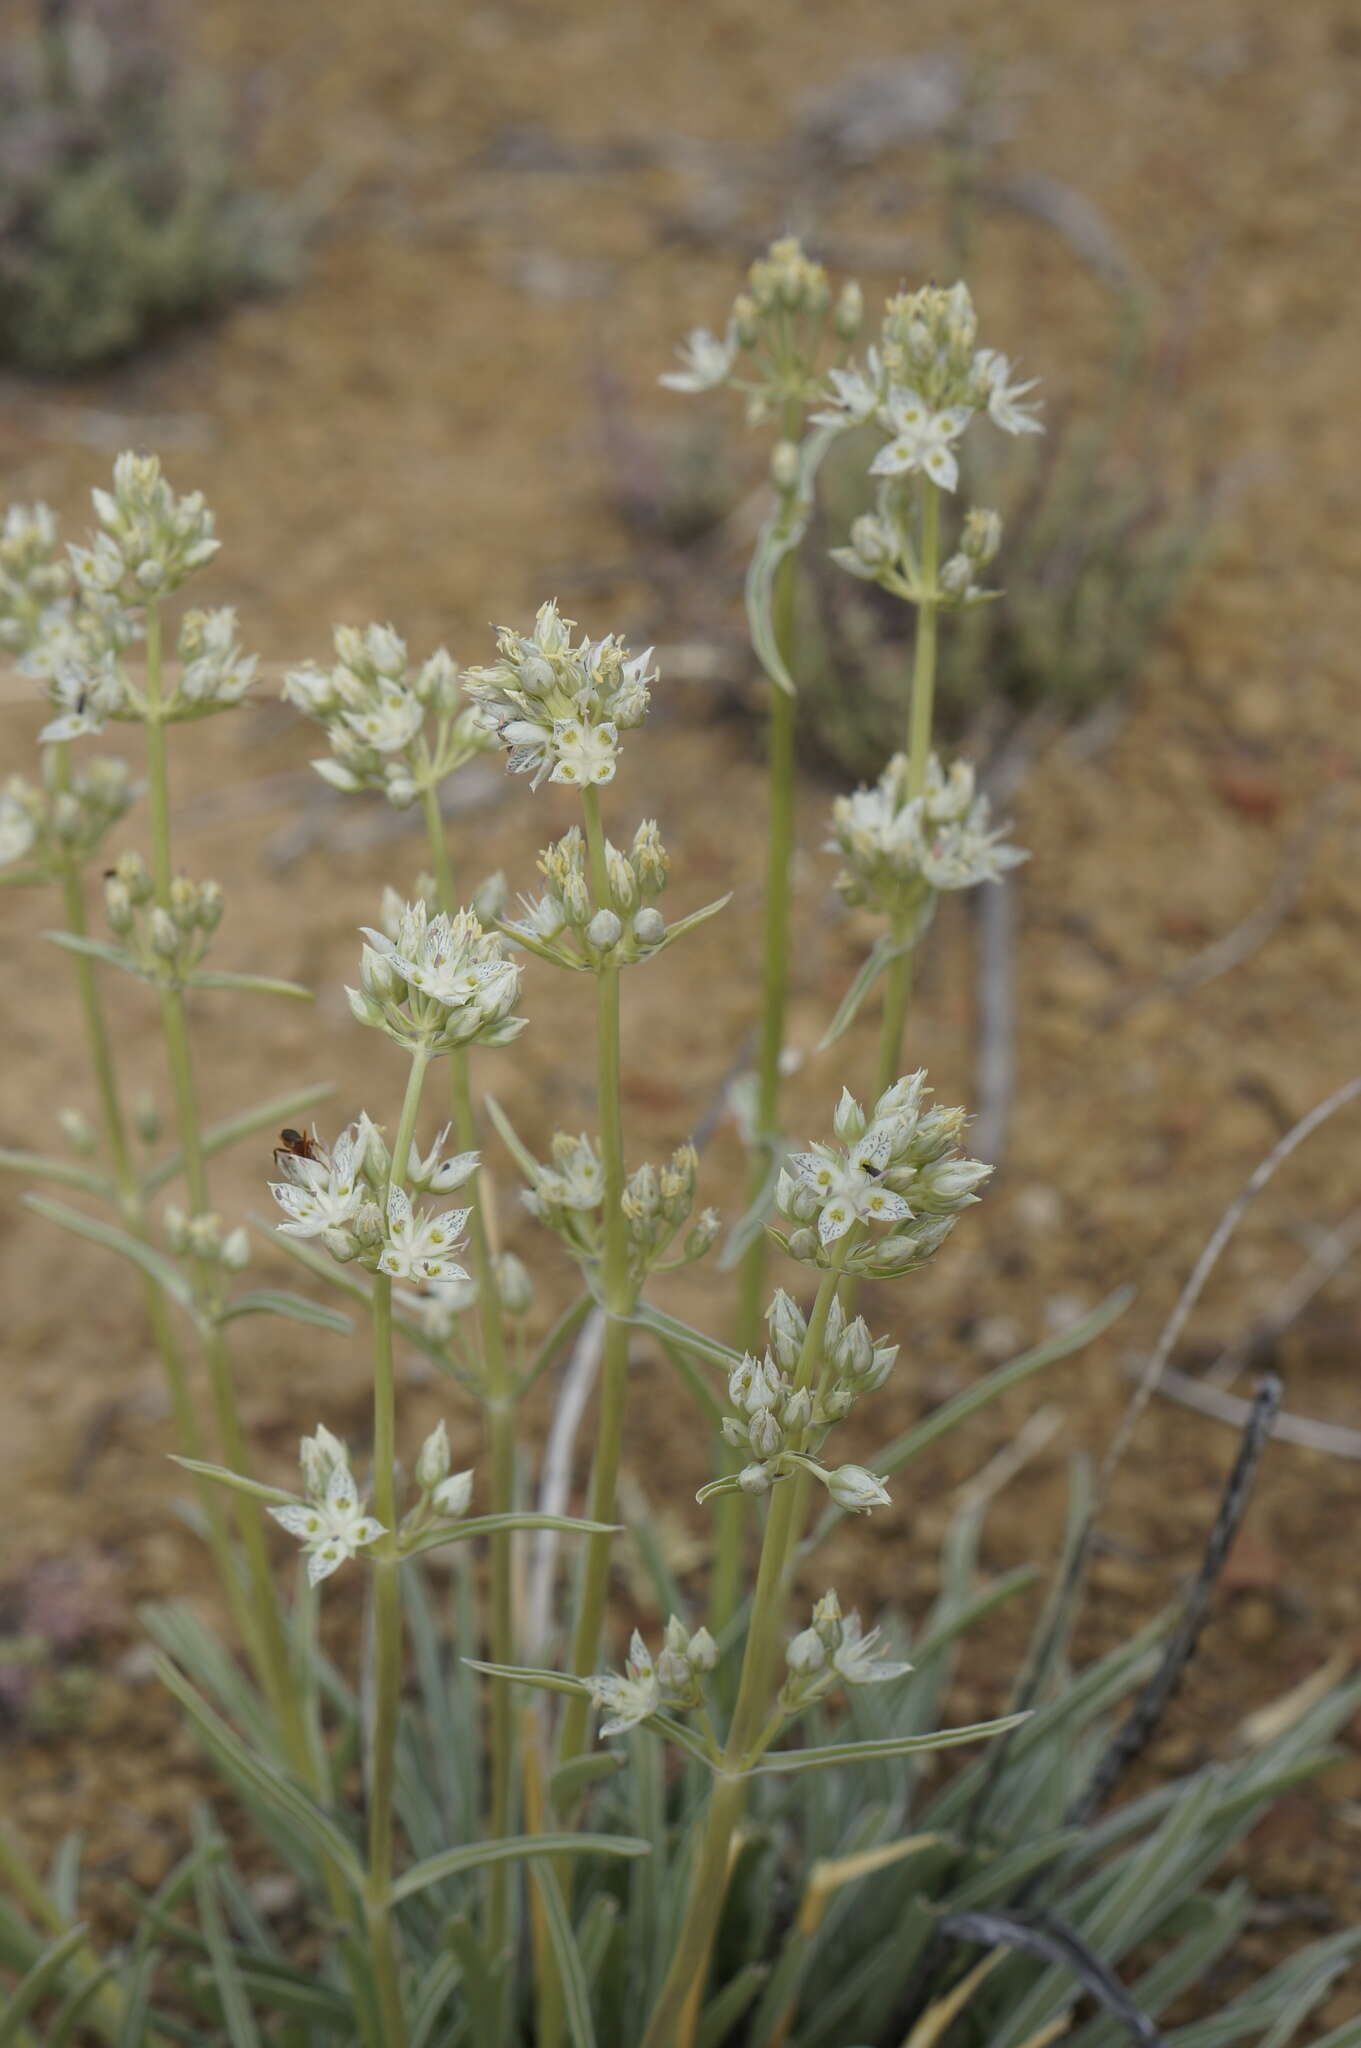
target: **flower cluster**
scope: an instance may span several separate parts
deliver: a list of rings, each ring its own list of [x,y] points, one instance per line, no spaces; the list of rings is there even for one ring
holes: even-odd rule
[[[110,929],[120,943],[119,961],[126,969],[161,987],[180,986],[204,958],[223,915],[224,901],[221,885],[212,880],[197,882],[180,875],[171,882],[168,904],[155,903],[153,880],[140,855],[129,851],[120,856],[104,883],[105,911]]]
[[[443,647],[413,671],[405,643],[390,625],[371,624],[365,629],[341,626],[334,634],[336,663],[327,671],[312,663],[290,671],[284,682],[284,697],[323,726],[332,754],[313,763],[318,773],[335,787],[348,793],[366,788],[381,790],[395,807],[405,807],[490,744],[477,713],[465,701],[458,668]]]
[[[203,1212],[190,1216],[177,1205],[169,1204],[164,1211],[163,1220],[166,1241],[173,1255],[192,1258],[204,1265],[220,1266],[227,1273],[241,1272],[249,1262],[250,1254],[249,1233],[243,1224],[226,1231],[217,1212]]]
[[[308,1559],[308,1580],[314,1586],[332,1574],[341,1564],[387,1533],[382,1524],[365,1512],[362,1495],[350,1471],[348,1450],[344,1443],[321,1424],[313,1436],[302,1440],[300,1456],[306,1499],[272,1506],[269,1511],[288,1533],[298,1538]]]
[[[844,1089],[833,1121],[838,1145],[815,1144],[807,1151],[791,1155],[777,1182],[776,1203],[791,1228],[771,1233],[791,1256],[805,1264],[826,1267],[839,1257],[846,1270],[887,1277],[918,1267],[934,1254],[993,1169],[960,1154],[957,1142],[967,1120],[963,1109],[924,1108],[925,1073],[921,1071],[900,1079],[880,1096],[869,1115]],[[888,1235],[875,1235],[876,1226],[888,1226]]]
[[[509,750],[508,765],[513,773],[530,773],[535,790],[544,780],[584,787],[609,782],[615,773],[620,731],[640,726],[649,708],[649,685],[656,679],[651,649],[632,657],[618,636],[572,641],[575,622],[564,619],[553,602],[540,607],[530,637],[504,627],[497,635],[498,662],[464,672],[465,693],[476,704],[484,731]]]
[[[47,676],[50,700],[57,715],[39,735],[45,741],[67,740],[101,731],[106,720],[156,719],[160,723],[188,722],[234,707],[242,700],[254,679],[257,659],[244,653],[237,639],[234,609],[190,610],[182,620],[177,644],[178,668],[163,673],[154,707],[124,671],[120,657],[134,636],[127,615],[85,600],[68,617],[55,621],[32,649],[27,666]]]
[[[21,656],[41,637],[46,623],[61,612],[68,598],[72,581],[69,565],[60,550],[57,519],[49,507],[41,502],[30,506],[11,504],[0,524],[0,649]]]
[[[127,812],[135,792],[125,762],[110,758],[97,759],[72,773],[63,787],[54,755],[44,754],[41,786],[16,775],[0,786],[0,879],[10,883],[44,883],[71,866],[84,864],[94,854],[113,825]]]
[[[441,1420],[425,1440],[417,1459],[414,1475],[420,1498],[416,1506],[403,1523],[403,1535],[409,1535],[433,1516],[453,1520],[465,1515],[471,1502],[475,1474],[470,1468],[455,1474],[452,1470],[452,1452],[446,1424]]]
[[[830,1590],[815,1604],[811,1625],[793,1638],[786,1650],[787,1676],[778,1701],[786,1715],[796,1714],[828,1693],[839,1682],[852,1686],[890,1682],[905,1676],[912,1668],[911,1663],[886,1659],[880,1646],[881,1631],[876,1628],[864,1634],[857,1611],[843,1616],[836,1593]]]
[[[908,796],[909,762],[904,754],[895,754],[875,785],[835,799],[828,850],[839,852],[845,863],[835,885],[849,904],[866,906],[899,921],[920,913],[935,892],[965,889],[998,878],[1027,858],[1026,852],[1006,842],[1006,829],[991,826],[989,798],[977,793],[973,766],[958,759],[947,772],[934,754],[929,760],[922,795]]]
[[[216,554],[220,545],[213,533],[214,520],[200,492],[177,496],[162,474],[159,458],[123,453],[115,460],[112,493],[98,488],[91,494],[99,529],[88,548],[72,546],[68,552],[78,585],[96,599],[112,599],[134,606],[169,594]]]
[[[523,1029],[525,1020],[511,1014],[519,993],[521,967],[507,956],[503,939],[487,932],[469,909],[453,915],[431,912],[424,898],[406,904],[390,932],[366,927],[359,988],[346,989],[352,1011],[359,1022],[382,1030],[404,1048],[439,1053],[476,1043],[491,1046],[507,1045]]]
[[[716,1240],[721,1225],[715,1210],[703,1208],[686,1234],[679,1252],[667,1257],[692,1212],[699,1159],[693,1146],[685,1143],[660,1167],[645,1162],[626,1180],[619,1203],[625,1219],[632,1275],[638,1282],[649,1272],[671,1270],[702,1257]],[[590,1261],[600,1257],[603,1239],[604,1171],[600,1154],[590,1138],[558,1132],[551,1141],[549,1164],[527,1160],[530,1181],[522,1195],[529,1212],[562,1239],[576,1258]]]
[[[609,1672],[596,1674],[588,1681],[593,1705],[608,1714],[599,1731],[605,1737],[629,1732],[661,1711],[688,1711],[703,1703],[703,1680],[718,1664],[718,1645],[704,1626],[691,1634],[674,1614],[666,1625],[663,1648],[655,1661],[637,1629],[632,1633],[624,1676]]]
[[[274,1155],[282,1178],[270,1187],[287,1220],[278,1226],[282,1234],[304,1238],[320,1237],[338,1262],[357,1261],[367,1269],[420,1284],[466,1280],[466,1270],[457,1262],[469,1210],[416,1210],[403,1187],[391,1183],[387,1149],[375,1125],[363,1115],[343,1131],[329,1151],[314,1135],[284,1134],[289,1142]],[[448,1192],[467,1181],[477,1169],[478,1154],[466,1152],[446,1161],[423,1161],[424,1187]]]
[[[977,348],[977,319],[967,287],[961,282],[948,289],[929,287],[888,301],[878,344],[867,352],[864,368],[833,368],[827,377],[827,407],[814,418],[828,427],[876,426],[884,442],[870,466],[871,475],[895,478],[921,473],[943,489],[954,491],[959,480],[956,444],[975,418],[986,415],[995,426],[1012,435],[1042,430],[1026,397],[1035,382],[1014,383],[1008,359],[994,350]]]
[[[760,1360],[747,1354],[730,1373],[728,1391],[735,1412],[722,1420],[722,1436],[732,1448],[749,1450],[753,1459],[735,1477],[704,1488],[701,1499],[736,1486],[749,1495],[766,1493],[777,1479],[798,1467],[809,1471],[825,1486],[836,1504],[851,1512],[864,1512],[890,1499],[878,1477],[855,1464],[829,1469],[816,1459],[829,1429],[848,1414],[860,1396],[882,1387],[897,1357],[898,1346],[872,1338],[863,1318],[847,1319],[839,1301],[833,1300],[817,1359],[804,1358],[808,1324],[793,1299],[778,1289],[767,1312],[770,1345]]]
[[[929,598],[939,609],[964,609],[990,601],[999,594],[982,586],[977,577],[993,563],[1001,546],[1002,522],[996,511],[969,509],[962,523],[957,549],[940,568],[935,588],[929,591],[922,582],[900,492],[892,482],[879,483],[875,511],[863,513],[852,522],[848,545],[830,550],[831,559],[849,573],[915,603]]]
[[[852,281],[843,287],[833,307],[831,287],[824,267],[808,259],[796,237],[784,237],[751,265],[744,290],[738,295],[722,336],[696,328],[678,352],[682,367],[661,376],[663,386],[685,393],[698,393],[730,384],[746,393],[748,424],[758,425],[770,418],[787,419],[792,408],[804,411],[824,394],[820,361],[831,311],[831,336],[841,352],[856,337],[864,313],[861,288]]]
[[[537,862],[546,886],[538,898],[521,897],[522,917],[505,921],[504,931],[539,956],[580,971],[594,971],[606,958],[626,965],[651,956],[667,939],[667,925],[653,901],[666,886],[669,861],[654,820],[640,823],[627,854],[606,841],[604,858],[609,901],[598,905],[591,889],[585,840],[575,825],[558,842],[541,852]]]

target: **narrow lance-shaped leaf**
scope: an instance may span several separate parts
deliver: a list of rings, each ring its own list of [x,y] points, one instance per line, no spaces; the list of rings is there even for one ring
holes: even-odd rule
[[[315,992],[299,984],[279,978],[220,970],[193,970],[183,977],[185,986],[202,989],[270,994],[308,1002],[315,1001]]]
[[[558,1978],[573,2048],[595,2048],[596,2037],[591,2015],[588,1985],[560,1885],[551,1866],[541,1867],[536,1865],[532,1873],[532,1879],[541,1900],[557,1967]]]
[[[223,1467],[170,1453],[170,1461],[186,1470],[225,1486],[244,1495],[278,1505],[293,1503],[297,1497],[288,1491],[253,1480]]]
[[[150,1276],[162,1290],[190,1313],[196,1313],[193,1295],[187,1278],[168,1257],[119,1228],[44,1196],[30,1194],[24,1197],[26,1206],[74,1234],[123,1256]]]
[[[527,1511],[479,1517],[441,1524],[422,1531],[403,1545],[402,1556],[414,1556],[449,1544],[481,1537],[527,1530],[596,1536],[620,1533],[621,1525],[605,1524],[583,1519]]]
[[[1029,1716],[1021,1714],[920,1735],[882,1738],[858,1742],[852,1741],[796,1751],[769,1752],[745,1774],[766,1775],[818,1769],[845,1763],[865,1763],[987,1740],[1017,1726]]]
[[[503,1143],[515,1161],[527,1183],[533,1186],[538,1180],[539,1164],[520,1139],[504,1112],[494,1098],[489,1095],[483,1098],[487,1114]]]
[[[212,1156],[260,1130],[276,1129],[289,1119],[297,1117],[335,1094],[333,1083],[321,1083],[299,1090],[293,1090],[267,1102],[206,1127],[202,1136],[202,1150],[205,1156]],[[177,1148],[149,1170],[144,1179],[145,1191],[152,1192],[183,1170],[183,1152]]]
[[[402,1900],[448,1878],[501,1863],[526,1861],[542,1857],[594,1855],[634,1858],[650,1853],[650,1845],[641,1838],[589,1833],[558,1833],[506,1838],[455,1847],[412,1866],[394,1882],[393,1900]]]
[[[827,1049],[848,1029],[877,981],[894,960],[911,950],[911,946],[895,939],[891,934],[883,934],[875,942],[850,984],[817,1048],[819,1052]]]
[[[27,2038],[25,2021],[44,1998],[57,1987],[68,1964],[87,1940],[84,1925],[77,1925],[51,1943],[11,1992],[6,2010],[0,2018],[0,2048],[6,2048]]]
[[[58,1157],[30,1152],[21,1149],[0,1147],[0,1171],[75,1188],[110,1200],[114,1191],[107,1177],[94,1168]]]
[[[224,1323],[252,1314],[271,1314],[305,1325],[326,1329],[339,1334],[348,1334],[353,1327],[351,1319],[341,1312],[285,1290],[262,1289],[237,1297],[219,1314],[218,1321]]]

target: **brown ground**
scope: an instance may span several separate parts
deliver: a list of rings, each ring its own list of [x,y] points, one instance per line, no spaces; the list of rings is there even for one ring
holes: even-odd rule
[[[1248,479],[1211,569],[1162,642],[1120,731],[1093,759],[1052,750],[1015,805],[1027,868],[1019,1000],[1021,1081],[1006,1172],[933,1273],[877,1304],[906,1342],[907,1369],[884,1403],[889,1427],[1128,1277],[1141,1291],[1116,1335],[958,1438],[838,1564],[842,1587],[925,1598],[953,1490],[1003,1444],[1036,1400],[1060,1403],[1064,1426],[995,1508],[987,1557],[997,1567],[1053,1552],[1071,1448],[1105,1444],[1127,1393],[1121,1363],[1149,1346],[1216,1217],[1284,1127],[1355,1071],[1361,971],[1355,809],[1345,799],[1287,918],[1253,957],[1189,997],[1150,1000],[1108,1026],[1106,1005],[1181,965],[1258,902],[1325,782],[1351,782],[1361,554],[1354,391],[1360,29],[1346,1],[1078,7],[1069,0],[965,0],[949,18],[958,46],[999,60],[1021,95],[1016,164],[1069,182],[1098,204],[1153,285],[1192,304],[1178,445],[1188,465],[1234,463]],[[45,496],[73,520],[121,444],[161,446],[173,477],[206,490],[227,545],[211,585],[271,661],[324,653],[332,619],[392,618],[419,650],[444,638],[462,659],[483,659],[489,620],[520,619],[549,591],[591,626],[682,649],[716,612],[616,516],[598,418],[601,379],[658,435],[681,408],[652,384],[679,331],[722,310],[753,240],[786,224],[783,148],[802,97],[851,67],[934,47],[944,18],[880,5],[506,6],[300,9],[285,41],[267,0],[218,0],[203,29],[213,59],[260,70],[274,104],[267,145],[282,177],[337,171],[334,227],[299,292],[79,390],[4,389],[0,447],[6,497]],[[0,1224],[7,1357],[0,1471],[9,1517],[10,1624],[54,1630],[69,1574],[101,1625],[86,1694],[41,1694],[0,1757],[0,1800],[39,1853],[79,1822],[96,1869],[152,1880],[170,1858],[195,1777],[139,1652],[134,1602],[202,1584],[195,1545],[176,1521],[163,1406],[129,1278],[8,1203]],[[267,696],[245,715],[189,730],[179,751],[177,823],[185,866],[231,885],[220,958],[301,978],[321,990],[315,1013],[221,1001],[200,1018],[203,1096],[216,1113],[293,1082],[334,1076],[341,1111],[392,1115],[399,1070],[350,1024],[339,988],[383,880],[408,881],[421,859],[416,835],[363,805],[332,805],[305,770],[313,740]],[[629,748],[610,814],[661,817],[685,908],[733,885],[733,913],[627,989],[632,1151],[654,1154],[687,1133],[752,1019],[762,780],[744,729],[714,722],[710,692],[679,682]],[[1242,1714],[1361,1640],[1354,1464],[1281,1445],[1272,1452],[1188,1692],[1157,1754],[1165,1767],[1229,1747]],[[1096,1577],[1094,1643],[1158,1606],[1195,1561],[1235,1445],[1223,1426],[1156,1404],[1124,1469]],[[1307,1236],[1355,1202],[1354,1134],[1344,1118],[1313,1141],[1250,1216],[1210,1288],[1178,1361],[1190,1368],[1239,1335],[1299,1263]],[[1060,388],[1080,390],[1103,336],[1101,297],[1050,236],[1010,223],[985,233],[973,282],[989,336]],[[85,1098],[72,992],[37,936],[52,909],[8,896],[0,1142],[50,1145],[52,1108]],[[1296,1943],[1312,1917],[1349,1921],[1361,1868],[1361,1756],[1354,1749],[1321,1792],[1298,1795],[1259,1833],[1250,1863],[1286,1925],[1254,1938],[1262,1957]],[[362,1435],[366,1364],[341,1342],[258,1322],[237,1350],[247,1427],[273,1470],[317,1414]],[[523,1056],[488,1056],[486,1075],[528,1134],[590,1118],[590,1090],[575,1055],[580,993],[537,971]],[[911,277],[931,266],[918,155],[834,185],[802,180],[795,225],[874,250]],[[858,955],[817,853],[826,789],[804,791],[796,1035],[810,1045]],[[1354,1425],[1355,1281],[1343,1274],[1295,1326],[1283,1349],[1290,1409]],[[963,918],[942,918],[912,1039],[945,1101],[971,1098],[972,965]],[[465,873],[529,877],[533,848],[569,820],[567,802],[491,780],[456,841]],[[645,1363],[628,1456],[644,1483],[660,1446],[677,1499],[706,1462],[688,1410]],[[867,1072],[871,1041],[859,1035],[796,1082],[796,1129],[820,1130],[842,1075]],[[220,1174],[224,1210],[261,1209],[260,1148]],[[37,713],[15,690],[3,712],[7,760],[26,768]],[[124,1010],[129,1069],[154,1072],[149,1013],[134,994]],[[709,1196],[733,1208],[739,1155],[723,1134],[706,1163]],[[439,1397],[413,1377],[401,1428],[414,1446]],[[1357,2009],[1355,1983],[1327,2008],[1332,2022]]]

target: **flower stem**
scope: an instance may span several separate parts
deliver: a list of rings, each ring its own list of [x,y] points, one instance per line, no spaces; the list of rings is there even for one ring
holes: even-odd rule
[[[778,1481],[770,1497],[736,1703],[720,1772],[709,1799],[685,1916],[663,1987],[640,2048],[688,2048],[693,2032],[691,1994],[705,1978],[723,1902],[733,1838],[746,1806],[745,1774],[759,1756],[787,1603],[789,1569],[795,1552],[805,1491],[798,1483],[802,1474]],[[842,1277],[841,1257],[822,1277],[793,1379],[794,1390],[810,1387],[820,1364],[827,1320]]]
[[[515,1506],[515,1414],[498,1277],[487,1216],[492,1197],[490,1177],[481,1167],[469,1183],[471,1210],[469,1231],[485,1371],[483,1406],[491,1459],[491,1512],[510,1513]],[[493,1840],[511,1832],[514,1766],[512,1704],[508,1687],[493,1686],[490,1707],[491,1782],[489,1828]],[[491,1660],[504,1665],[513,1661],[513,1589],[511,1536],[502,1530],[491,1541],[489,1641]],[[429,786],[423,792],[424,817],[441,909],[452,917],[457,907],[456,888],[436,788]],[[471,1093],[469,1058],[466,1050],[456,1049],[450,1059],[451,1110],[459,1149],[476,1150],[477,1133]],[[488,1943],[491,1953],[498,1954],[505,1940],[512,1874],[508,1864],[493,1865],[488,1877]]]
[[[407,2038],[397,1958],[391,1899],[394,1826],[394,1798],[402,1658],[396,1483],[395,1381],[393,1351],[391,1281],[387,1274],[375,1273],[372,1294],[374,1352],[373,1503],[375,1516],[388,1533],[373,1548],[373,1703],[369,1739],[367,1783],[369,1800],[368,1867],[365,1888],[365,1914],[381,2011],[384,2048],[402,2048]],[[391,1154],[388,1188],[402,1186],[430,1055],[424,1047],[413,1051],[406,1090]]]
[[[307,1753],[306,1737],[291,1684],[287,1643],[269,1562],[261,1511],[255,1501],[233,1494],[235,1517],[246,1559],[253,1608],[265,1650],[267,1687],[295,1767],[301,1767]],[[169,910],[172,876],[168,762],[165,724],[162,714],[162,641],[159,605],[151,603],[146,615],[146,734],[153,884],[156,903]],[[185,998],[179,986],[166,986],[160,992],[161,1025],[176,1107],[176,1124],[191,1215],[205,1214],[210,1206],[206,1162],[194,1080]],[[227,1348],[220,1329],[205,1314],[201,1319],[214,1412],[225,1462],[243,1476],[250,1476],[250,1458],[240,1419]],[[203,1274],[195,1261],[196,1290],[203,1292]]]
[[[758,1060],[755,1132],[746,1195],[747,1210],[761,1199],[779,1136],[779,1102],[789,978],[789,942],[795,838],[796,704],[793,695],[772,683],[769,710],[767,783],[768,837],[766,861],[762,1020]],[[715,1562],[710,1601],[712,1626],[722,1629],[729,1622],[739,1603],[744,1516],[742,1496],[727,1494],[716,1501]],[[758,1344],[767,1283],[768,1243],[763,1229],[758,1229],[743,1256],[739,1270],[735,1343],[740,1352],[753,1350]],[[779,563],[773,601],[776,642],[789,666],[795,627],[796,557],[792,550]],[[790,492],[782,505],[781,520],[793,518],[798,501]],[[725,1469],[733,1469],[737,1460],[725,1457]]]
[[[634,1304],[626,1225],[621,1203],[624,1185],[619,985],[620,969],[607,961],[597,971],[597,1091],[604,1188],[602,1236],[602,1283],[605,1318],[596,1445],[589,1486],[587,1516],[608,1523],[614,1518],[625,1406],[631,1316]],[[611,1537],[584,1538],[569,1669],[577,1676],[587,1676],[596,1668],[608,1586]],[[593,787],[583,790],[588,853],[597,907],[610,904],[599,799]],[[585,1745],[589,1704],[584,1694],[574,1694],[566,1704],[559,1739],[560,1762],[579,1754]]]
[[[920,480],[920,577],[923,595],[918,607],[909,715],[907,796],[911,799],[923,794],[931,750],[937,657],[938,582],[940,534],[940,495],[938,486],[924,476]],[[911,1000],[914,964],[912,950],[906,950],[892,961],[886,980],[875,1094],[882,1094],[898,1077],[901,1069],[903,1032]]]
[[[145,1244],[152,1241],[142,1189],[131,1156],[113,1054],[93,960],[81,953],[73,955],[84,1026],[99,1099],[102,1127],[122,1216],[130,1232]],[[141,1282],[147,1317],[169,1390],[179,1446],[185,1456],[204,1462],[208,1448],[201,1428],[165,1296],[150,1275],[142,1273]],[[219,1495],[207,1481],[196,1479],[195,1492],[222,1590],[242,1641],[264,1681],[270,1668],[258,1621],[246,1599],[232,1555]],[[88,936],[88,922],[80,871],[74,860],[63,863],[61,879],[65,927],[76,936]],[[65,743],[57,744],[57,786],[69,786],[69,755]]]

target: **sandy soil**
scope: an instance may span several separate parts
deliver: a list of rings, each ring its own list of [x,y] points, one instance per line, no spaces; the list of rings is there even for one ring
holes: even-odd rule
[[[521,619],[550,592],[587,624],[675,650],[678,677],[624,765],[610,814],[660,816],[685,908],[733,887],[732,914],[628,987],[630,1149],[655,1155],[693,1127],[752,1020],[762,775],[747,729],[714,714],[745,673],[730,633],[740,560],[704,555],[706,584],[621,509],[612,421],[664,472],[681,408],[653,383],[681,330],[720,313],[755,242],[792,220],[814,242],[879,258],[870,289],[929,272],[934,250],[919,151],[832,180],[790,147],[807,94],[853,67],[939,48],[940,15],[873,4],[519,5],[310,8],[283,36],[268,0],[215,0],[200,28],[209,58],[259,75],[268,161],[280,177],[334,176],[332,227],[299,291],[80,388],[0,387],[0,465],[6,497],[46,497],[74,522],[118,446],[160,446],[173,477],[207,491],[226,543],[211,598],[234,603],[269,664],[325,652],[330,621],[390,617],[412,642],[482,659],[490,620]],[[1023,844],[1019,1091],[1005,1173],[932,1274],[875,1303],[905,1345],[906,1368],[882,1407],[890,1428],[1127,1278],[1140,1292],[1118,1332],[1046,1381],[1062,1426],[994,1509],[986,1556],[997,1567],[1053,1553],[1073,1449],[1102,1447],[1127,1396],[1123,1366],[1151,1344],[1212,1223],[1283,1129],[1356,1070],[1361,908],[1354,788],[1361,530],[1354,395],[1360,34],[1346,5],[964,3],[949,16],[953,45],[998,61],[1017,95],[1012,163],[1085,192],[1182,323],[1185,394],[1174,443],[1185,470],[1233,465],[1240,484],[1210,568],[1163,638],[1118,730],[1094,755],[1058,745],[1035,768],[1014,807]],[[75,1645],[61,1686],[41,1685],[0,1750],[2,1803],[39,1852],[80,1823],[96,1870],[150,1882],[167,1865],[198,1778],[140,1651],[135,1603],[204,1586],[194,1542],[177,1518],[163,1405],[131,1278],[25,1216],[11,1196],[0,1210],[7,1631],[65,1631]],[[407,882],[421,863],[415,826],[329,799],[306,768],[313,740],[266,691],[247,713],[187,731],[176,763],[182,861],[231,885],[220,956],[317,986],[317,1011],[203,1005],[201,1089],[213,1114],[295,1081],[334,1078],[341,1110],[392,1114],[399,1074],[349,1022],[340,986],[383,881]],[[1227,1749],[1243,1713],[1361,1640],[1354,1463],[1278,1445],[1222,1587],[1199,1663],[1153,1762],[1165,1768]],[[1235,1442],[1220,1424],[1156,1403],[1123,1470],[1095,1577],[1093,1645],[1165,1601],[1197,1558]],[[1248,1218],[1207,1293],[1176,1362],[1191,1371],[1242,1334],[1355,1197],[1355,1110],[1304,1150]],[[990,337],[1080,402],[1104,343],[1102,294],[1051,235],[1012,220],[985,229],[973,282]],[[39,937],[51,907],[6,896],[0,1142],[49,1146],[55,1107],[85,1100],[73,994]],[[1353,1912],[1361,1862],[1361,1753],[1354,1745],[1324,1787],[1289,1799],[1251,1845],[1252,1876],[1280,1910],[1250,1946],[1264,1957]],[[244,1413],[264,1465],[281,1470],[316,1413],[362,1438],[366,1365],[342,1342],[259,1322],[238,1351]],[[836,1566],[867,1597],[926,1598],[954,1491],[1015,1433],[1030,1394],[965,1431]],[[592,1114],[576,1048],[581,993],[531,974],[534,1031],[482,1073],[529,1136]],[[819,845],[827,788],[803,790],[795,1036],[810,1047],[858,957],[859,934],[835,910]],[[1355,1426],[1356,1279],[1343,1273],[1292,1328],[1279,1353],[1291,1410]],[[973,956],[963,917],[940,920],[911,1040],[944,1101],[972,1096]],[[1287,915],[1245,962],[1191,994],[1111,1007],[1174,972],[1254,908],[1328,785],[1338,805]],[[566,802],[484,777],[456,829],[455,853],[469,881],[498,866],[527,882],[534,848],[570,820]],[[643,1353],[628,1463],[645,1487],[664,1443],[668,1493],[705,1467],[688,1410]],[[860,1034],[793,1084],[794,1128],[817,1131],[843,1074],[867,1072],[872,1040]],[[11,681],[0,708],[5,765],[27,766],[37,709]],[[261,1210],[264,1147],[222,1170],[223,1211]],[[150,1013],[135,994],[121,1009],[129,1073],[154,1074]],[[705,1161],[710,1199],[735,1206],[741,1159],[724,1132]],[[445,1397],[412,1372],[401,1427],[412,1444]],[[545,1320],[566,1276],[541,1248]],[[1332,1999],[1328,2023],[1358,2009],[1355,1984]],[[712,1312],[713,1277],[676,1295]]]

